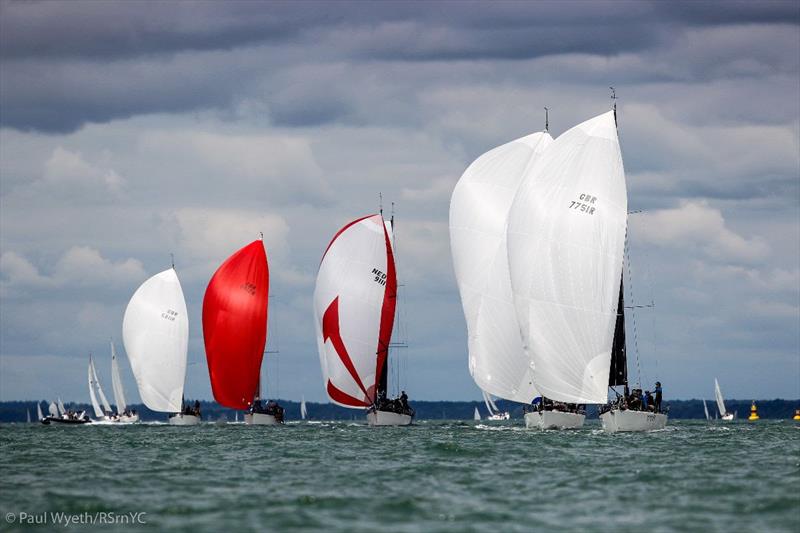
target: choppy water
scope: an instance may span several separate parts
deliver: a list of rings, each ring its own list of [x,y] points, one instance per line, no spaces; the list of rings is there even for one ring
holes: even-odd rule
[[[162,425],[53,427],[13,424],[0,426],[0,531],[17,529],[21,517],[47,513],[43,529],[63,528],[49,512],[63,512],[80,520],[122,520],[123,513],[138,513],[129,525],[98,525],[97,530],[218,531],[551,531],[800,531],[800,425],[789,421],[736,422],[731,424],[672,421],[666,430],[645,434],[604,434],[594,421],[578,432],[544,432],[523,430],[520,419],[506,423],[422,422],[411,428],[373,428],[346,422],[290,424],[282,428],[206,424],[193,428]]]

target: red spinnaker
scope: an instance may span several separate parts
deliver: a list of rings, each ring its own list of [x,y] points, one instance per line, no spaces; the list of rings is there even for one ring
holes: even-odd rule
[[[206,354],[213,394],[218,403],[228,408],[245,409],[249,407],[257,391],[263,355],[267,337],[267,319],[269,276],[266,254],[261,240],[256,240],[230,256],[218,269],[212,277],[206,290],[203,302],[203,331]]]

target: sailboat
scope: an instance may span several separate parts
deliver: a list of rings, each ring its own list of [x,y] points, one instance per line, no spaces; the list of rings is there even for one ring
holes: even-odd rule
[[[509,420],[511,415],[506,411],[504,412],[499,409],[490,395],[486,391],[482,391],[484,402],[487,408],[489,414],[486,419],[487,420],[492,421]]]
[[[527,404],[539,395],[534,382],[532,361],[524,349],[512,294],[506,226],[513,201],[529,167],[540,158],[553,141],[546,121],[545,130],[522,137],[495,148],[479,156],[463,173],[451,196],[449,218],[450,239],[455,273],[467,326],[470,375],[483,392],[490,418],[494,413],[487,399],[487,394]]]
[[[49,406],[49,416],[43,417],[40,418],[40,422],[45,425],[50,425],[51,423],[55,423],[69,425],[80,425],[90,423],[91,419],[85,414],[85,410],[79,413],[68,410],[64,407],[63,403],[59,397],[57,402],[51,402]]]
[[[715,396],[720,418],[724,421],[731,421],[736,417],[736,413],[731,413],[727,412],[725,405],[724,400],[717,378],[715,378]]]
[[[708,409],[707,404],[705,399],[703,399],[704,412],[706,420],[709,420],[710,422],[711,418]]]
[[[477,406],[474,409],[473,420],[478,421],[480,421],[481,420],[481,416]]]
[[[121,378],[118,359],[113,341],[110,341],[111,353],[111,364],[112,386],[117,413],[115,418],[121,423],[134,423],[139,421],[139,415],[134,411],[128,409]]]
[[[40,422],[45,418],[41,409],[41,406],[39,401],[37,401],[37,418]]]
[[[174,266],[149,278],[137,289],[127,306],[123,320],[123,343],[126,350],[142,401],[152,411],[170,413],[169,421],[170,425],[197,425],[200,421],[199,413],[192,413],[183,407],[183,398],[188,348],[189,326],[186,301]]]
[[[354,409],[366,409],[368,424],[374,426],[390,426],[408,425],[412,423],[414,412],[408,405],[405,393],[399,400],[388,400],[388,355],[396,308],[397,284],[393,246],[393,221],[385,221],[381,212],[354,220],[337,232],[322,257],[317,277],[313,300],[317,341],[324,384],[329,397],[335,404]]]
[[[26,409],[27,421],[27,422],[29,425],[32,421],[30,411],[30,409]]]
[[[111,421],[110,405],[107,411],[103,409],[98,401],[97,394],[98,388],[101,394],[102,393],[96,373],[91,354],[90,353],[87,373],[88,375],[88,388],[91,402],[95,416],[98,421]]]
[[[305,400],[303,395],[301,400],[300,411],[300,415],[302,420],[306,420],[308,416],[306,404]]]
[[[226,259],[213,275],[206,290],[203,302],[203,329],[206,354],[213,394],[219,404],[232,409],[248,410],[244,418],[246,424],[273,425],[283,422],[283,410],[274,401],[262,406],[260,373],[267,336],[269,277],[267,258],[262,240],[255,240]]]

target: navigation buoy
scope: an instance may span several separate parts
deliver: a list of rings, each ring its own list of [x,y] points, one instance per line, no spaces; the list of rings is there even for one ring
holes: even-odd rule
[[[793,420],[798,421],[800,421],[800,409],[796,409],[793,418]]]
[[[755,421],[760,419],[760,418],[757,412],[757,408],[755,402],[753,401],[751,406],[750,413],[749,417],[748,418],[749,421]]]

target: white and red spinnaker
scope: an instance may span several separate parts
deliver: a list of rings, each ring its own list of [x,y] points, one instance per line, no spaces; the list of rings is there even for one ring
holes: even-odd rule
[[[382,215],[376,214],[358,219],[348,224],[335,235],[323,256],[317,278],[313,303],[319,353],[325,388],[332,401],[345,407],[364,408],[374,404],[381,379],[385,376],[388,351],[395,314],[397,285],[390,224],[384,222]]]

